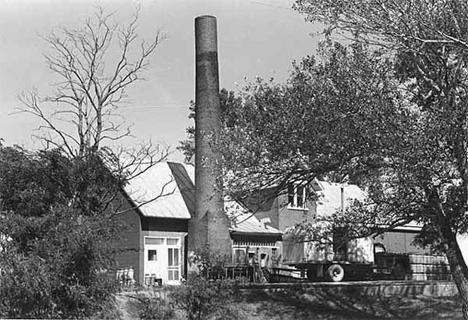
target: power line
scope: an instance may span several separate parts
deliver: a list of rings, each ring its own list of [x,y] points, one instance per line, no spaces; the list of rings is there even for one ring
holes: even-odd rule
[[[122,108],[122,110],[130,110],[128,111],[135,110],[139,110],[165,108],[189,108],[190,106],[190,104],[168,104],[164,105],[160,105],[142,106],[130,106]]]
[[[258,1],[250,0],[251,3],[253,3],[261,5],[270,7],[277,8],[285,10],[293,10],[292,8],[288,7],[281,6],[275,5],[270,4]]]

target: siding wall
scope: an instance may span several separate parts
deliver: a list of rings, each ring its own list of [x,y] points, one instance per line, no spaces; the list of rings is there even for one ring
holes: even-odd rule
[[[315,218],[316,212],[316,207],[315,202],[308,200],[307,203],[307,209],[294,209],[288,208],[288,198],[287,194],[282,194],[276,197],[275,194],[276,190],[272,189],[259,191],[254,197],[247,199],[244,203],[251,211],[255,212],[255,216],[259,219],[269,217],[271,220],[271,225],[281,231],[282,231],[298,223],[305,221],[311,222]]]
[[[416,246],[412,243],[415,237],[418,233],[417,232],[401,231],[393,231],[387,232],[375,238],[374,243],[381,243],[386,247],[386,252],[393,253],[405,253],[426,254],[430,254],[429,249],[424,249]]]
[[[126,212],[118,215],[118,217],[124,225],[124,230],[121,234],[121,237],[116,244],[118,251],[116,259],[117,269],[122,269],[133,268],[134,272],[134,278],[140,285],[144,283],[144,236],[159,237],[181,237],[182,273],[183,275],[186,269],[185,261],[186,250],[185,239],[188,229],[188,220],[177,219],[141,217],[136,211],[131,209],[130,203],[122,196],[118,203],[120,211],[129,210]]]
[[[181,275],[186,275],[186,253],[187,255],[186,240],[187,232],[169,232],[163,231],[145,230],[141,232],[140,239],[141,246],[139,278],[135,278],[140,284],[144,284],[144,274],[145,276],[144,267],[144,259],[146,258],[144,255],[144,249],[145,237],[170,238],[180,238],[180,242],[181,246],[180,250],[181,254],[180,260],[181,264]],[[160,275],[157,277],[161,277]]]
[[[144,236],[157,237],[181,237],[181,274],[186,276],[187,260],[186,262],[187,250],[187,239],[186,239],[188,232],[188,220],[163,218],[154,218],[142,217],[142,230],[140,236],[140,249],[142,253],[140,256],[140,275],[139,282],[142,283],[144,282],[144,244]]]
[[[121,237],[116,244],[116,248],[119,250],[116,258],[116,265],[117,269],[124,269],[133,267],[134,271],[134,279],[137,280],[139,276],[139,271],[141,266],[140,257],[141,253],[140,248],[140,235],[141,225],[139,216],[131,207],[127,200],[122,197],[120,202],[122,206],[119,210],[129,210],[126,212],[118,215],[118,217],[124,225],[124,229],[121,235]]]
[[[275,228],[281,231],[284,231],[288,228],[305,221],[311,222],[315,219],[316,213],[316,206],[315,202],[308,200],[307,203],[307,209],[294,209],[288,208],[288,195],[286,194],[275,196],[276,190],[272,189],[261,191],[254,197],[245,201],[244,203],[249,209],[253,211],[258,219],[269,217],[271,221],[271,225]],[[283,243],[279,240],[277,243],[278,260],[281,262],[283,259],[282,252],[283,254]]]

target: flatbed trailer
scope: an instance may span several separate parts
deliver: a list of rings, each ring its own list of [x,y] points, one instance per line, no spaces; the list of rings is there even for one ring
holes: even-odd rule
[[[417,280],[421,281],[434,280],[451,280],[450,268],[447,260],[444,256],[424,254],[386,252],[381,244],[374,244],[370,238],[353,239],[344,246],[345,250],[336,251],[331,244],[322,245],[312,242],[299,242],[283,241],[283,263],[291,267],[290,273],[300,274],[299,278],[303,281],[330,281],[335,282],[361,280]]]
[[[332,244],[321,244],[311,241],[298,242],[290,241],[283,241],[283,264],[289,265],[301,271],[301,274],[310,281],[320,281],[327,280],[337,282],[344,280],[371,279],[375,267],[374,258],[374,248],[371,238],[352,239],[338,248]]]

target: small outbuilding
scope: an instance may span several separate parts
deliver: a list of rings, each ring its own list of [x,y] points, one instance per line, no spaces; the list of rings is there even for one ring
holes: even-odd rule
[[[178,284],[186,275],[188,266],[187,251],[188,245],[189,221],[194,214],[195,206],[194,165],[172,162],[161,162],[150,168],[130,181],[125,187],[122,193],[122,203],[119,216],[125,227],[120,240],[116,246],[119,252],[117,259],[117,277],[125,281],[134,281],[141,284],[151,285],[155,283],[170,284]],[[232,243],[232,264],[248,261],[250,256],[251,260],[257,254],[263,265],[271,264],[272,259],[278,251],[278,243],[281,239],[282,233],[270,225],[268,219],[259,221],[253,213],[232,199],[227,199],[225,203],[225,211],[231,222],[229,230]]]

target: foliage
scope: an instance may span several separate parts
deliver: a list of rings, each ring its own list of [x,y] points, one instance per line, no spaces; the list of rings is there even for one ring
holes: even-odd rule
[[[241,102],[239,97],[237,97],[233,91],[229,91],[223,88],[220,92],[220,97],[221,119],[225,127],[230,127],[234,126],[236,122],[235,117],[236,116],[235,111],[237,109],[232,109],[233,105],[240,104]],[[195,126],[190,126],[186,129],[187,135],[187,139],[183,141],[180,141],[180,145],[176,148],[181,151],[182,151],[186,158],[186,159],[190,160],[194,156],[195,150]],[[189,109],[190,111],[189,115],[189,119],[195,119],[196,106],[195,103],[191,100]],[[231,113],[232,110],[235,113]]]
[[[468,35],[468,4],[462,0],[432,1],[407,0],[385,1],[370,0],[334,1],[298,0],[294,7],[309,20],[325,23],[327,37],[340,31],[347,40],[348,46],[332,44],[328,37],[316,57],[308,57],[296,64],[286,85],[258,80],[239,93],[240,103],[233,103],[234,125],[225,127],[226,136],[220,143],[225,161],[227,182],[233,194],[272,185],[284,191],[288,183],[295,180],[306,181],[319,177],[358,184],[369,193],[365,203],[357,203],[344,214],[333,215],[335,226],[351,226],[351,238],[384,231],[413,221],[423,226],[418,242],[447,255],[453,277],[464,301],[463,314],[468,319],[468,268],[457,241],[457,235],[468,231],[467,209],[468,205],[468,107]],[[314,225],[301,224],[303,234],[315,235]]]
[[[182,309],[186,312],[188,319],[238,319],[239,315],[231,307],[230,303],[234,297],[235,285],[233,281],[224,278],[225,272],[223,268],[228,258],[223,254],[218,254],[205,250],[191,261],[195,266],[198,269],[196,273],[190,274],[185,284],[175,289],[170,297],[174,304]]]
[[[202,253],[190,262],[195,264],[199,275],[204,278],[212,280],[220,279],[224,278],[225,274],[225,264],[229,261],[229,257],[225,254],[214,252],[205,249]]]
[[[115,250],[113,246],[117,232],[121,227],[116,219],[106,212],[106,204],[101,200],[122,184],[123,180],[106,169],[104,164],[96,158],[82,159],[69,159],[56,151],[41,151],[30,153],[17,147],[1,147],[0,152],[0,195],[2,210],[0,217],[0,232],[2,239],[0,266],[1,273],[0,284],[0,295],[2,299],[0,306],[0,317],[35,317],[42,318],[87,317],[109,306],[112,301],[112,295],[118,289],[108,272],[113,267]]]
[[[238,315],[230,308],[229,303],[233,296],[234,288],[232,281],[223,279],[211,280],[199,275],[189,278],[185,285],[179,287],[172,293],[171,298],[175,304],[186,312],[188,319],[192,320],[199,319],[238,319]]]
[[[138,306],[139,309],[138,314],[140,319],[149,320],[168,320],[173,319],[175,312],[173,307],[171,303],[166,299],[160,297],[154,296],[149,297],[144,297],[140,299]]]
[[[438,1],[390,1],[358,0],[341,3],[330,1],[297,1],[295,8],[306,16],[308,20],[325,22],[330,30],[334,29],[352,35],[356,41],[371,43],[381,48],[382,53],[393,57],[394,68],[401,90],[407,91],[407,99],[417,115],[417,123],[407,129],[407,144],[394,144],[393,153],[382,159],[381,164],[368,171],[370,196],[376,204],[370,212],[385,213],[393,219],[395,225],[413,220],[424,225],[418,242],[446,254],[451,267],[452,274],[462,296],[464,317],[468,320],[468,267],[457,242],[457,234],[468,232],[468,220],[466,214],[468,206],[468,150],[466,144],[468,133],[466,124],[468,120],[467,70],[468,36],[467,2],[462,0]]]
[[[105,313],[103,309],[109,307],[117,288],[111,273],[116,252],[113,245],[122,227],[116,218],[121,203],[117,200],[124,184],[168,156],[168,148],[154,147],[151,142],[143,144],[139,149],[120,148],[113,151],[104,145],[130,135],[118,111],[126,102],[126,90],[135,82],[142,79],[142,73],[147,66],[149,57],[164,38],[159,31],[152,41],[138,43],[138,9],[126,27],[115,23],[112,16],[99,7],[95,16],[76,29],[59,28],[43,39],[50,45],[50,51],[44,55],[49,68],[58,78],[52,93],[43,98],[34,90],[18,96],[24,107],[20,110],[38,117],[44,123],[39,128],[41,142],[45,143],[45,150],[30,153],[18,147],[0,147],[0,292],[0,317],[26,317],[49,318],[82,317]]]

